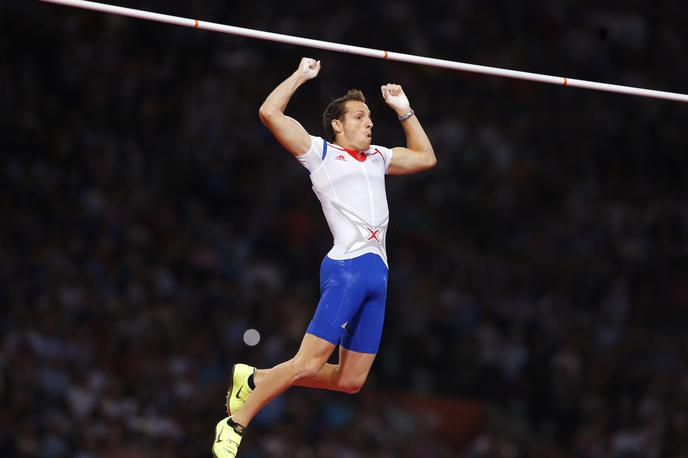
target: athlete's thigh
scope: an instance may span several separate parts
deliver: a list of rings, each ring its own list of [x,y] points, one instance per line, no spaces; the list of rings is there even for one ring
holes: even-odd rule
[[[296,359],[312,360],[321,364],[325,364],[336,347],[336,345],[326,340],[306,332],[303,338],[300,347],[295,356]]]
[[[380,294],[366,299],[354,317],[346,326],[342,335],[340,345],[347,349],[356,352],[372,354],[376,354],[378,350],[382,333],[384,321],[386,294]]]
[[[365,298],[366,293],[364,284],[357,280],[360,276],[355,259],[343,260],[333,260],[326,257],[321,268],[321,297],[313,317],[306,332],[335,344],[338,344],[349,323],[358,311]]]
[[[341,340],[341,345],[346,349],[362,353],[377,354],[381,338],[384,321],[387,286],[387,267],[377,255],[370,255],[368,271],[368,295],[353,318],[345,325]]]

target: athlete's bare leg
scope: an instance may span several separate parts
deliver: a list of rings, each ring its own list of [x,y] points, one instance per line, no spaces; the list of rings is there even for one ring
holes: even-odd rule
[[[302,380],[315,377],[321,370],[335,349],[335,345],[323,339],[310,334],[306,334],[296,355],[291,359],[276,366],[263,376],[260,382],[241,408],[241,410],[232,416],[233,421],[246,427],[257,413],[268,403],[287,389]]]
[[[315,376],[298,380],[293,384],[296,386],[323,389],[351,393],[357,393],[364,384],[366,380],[375,358],[375,354],[357,352],[340,347],[338,364],[325,364],[318,372]],[[265,369],[256,371],[254,379],[254,383],[258,386],[264,378],[268,376],[273,369]]]

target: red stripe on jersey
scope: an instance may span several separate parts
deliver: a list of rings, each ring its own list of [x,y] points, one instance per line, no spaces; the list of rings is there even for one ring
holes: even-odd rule
[[[352,150],[342,147],[338,145],[330,144],[330,146],[331,146],[342,151],[345,151],[355,159],[360,162],[364,162],[366,160],[367,156],[365,152]]]

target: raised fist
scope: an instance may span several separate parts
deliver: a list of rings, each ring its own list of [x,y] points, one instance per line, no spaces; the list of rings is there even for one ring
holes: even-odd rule
[[[320,61],[317,61],[311,58],[304,57],[302,58],[297,71],[299,72],[308,80],[315,78],[318,74],[320,70]]]
[[[402,115],[410,110],[410,103],[401,86],[392,83],[381,86],[382,95],[386,103],[400,115]]]

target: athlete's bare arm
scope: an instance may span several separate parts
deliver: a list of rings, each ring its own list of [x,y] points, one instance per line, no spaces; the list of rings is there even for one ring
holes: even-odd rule
[[[307,152],[311,145],[311,139],[308,133],[298,121],[284,114],[285,110],[290,99],[297,89],[307,81],[316,77],[320,69],[320,61],[303,57],[297,70],[270,93],[259,109],[259,116],[262,122],[266,126],[281,145],[293,155],[298,156]]]
[[[393,152],[392,161],[388,173],[394,175],[410,174],[430,169],[435,166],[437,160],[430,141],[416,116],[412,115],[401,122],[406,136],[407,146],[392,148]],[[400,85],[392,84],[386,84],[381,87],[383,97],[388,106],[394,110],[399,117],[411,112],[410,104]]]

